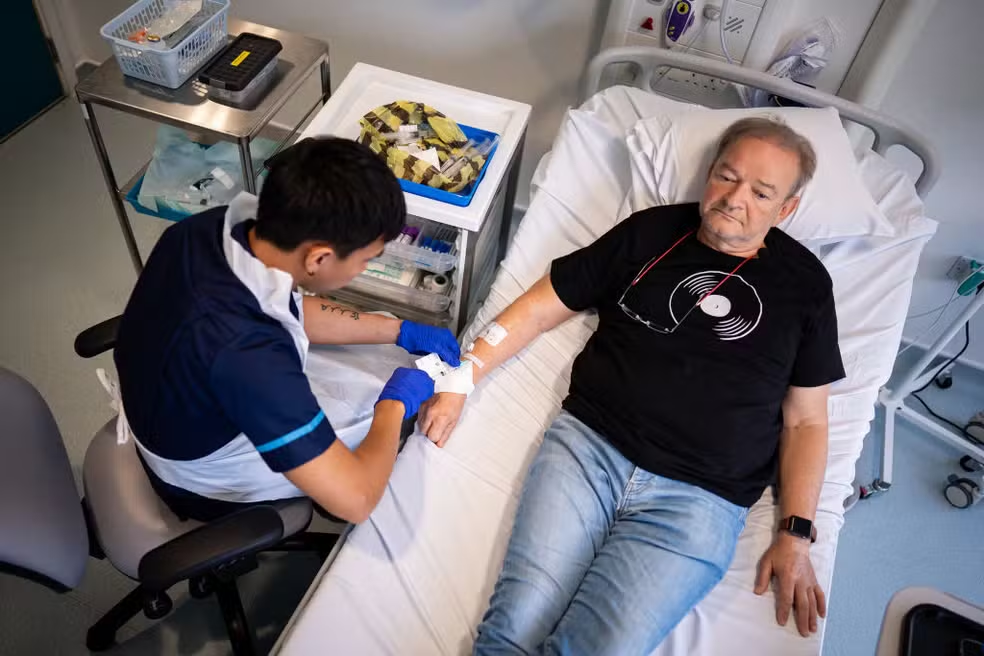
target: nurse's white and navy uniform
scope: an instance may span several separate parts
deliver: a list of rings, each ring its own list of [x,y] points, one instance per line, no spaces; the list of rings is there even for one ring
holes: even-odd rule
[[[309,343],[303,328],[302,303],[288,273],[267,267],[252,254],[247,237],[257,209],[257,198],[243,192],[229,206],[194,215],[167,229],[149,258],[123,314],[115,354],[123,406],[118,428],[119,441],[133,439],[156,490],[178,514],[207,520],[250,503],[304,495],[282,474],[322,454],[337,437],[313,394],[304,371]]]

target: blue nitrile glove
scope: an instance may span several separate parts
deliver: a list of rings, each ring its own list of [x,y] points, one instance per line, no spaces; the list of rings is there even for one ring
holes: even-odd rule
[[[428,374],[421,370],[408,368],[397,368],[383,389],[377,402],[384,400],[392,400],[402,402],[405,407],[405,418],[409,418],[417,413],[420,405],[434,394],[434,383]]]
[[[455,367],[460,366],[460,348],[453,334],[450,330],[404,320],[401,325],[396,344],[412,354],[419,355],[426,355],[434,352],[445,362]]]

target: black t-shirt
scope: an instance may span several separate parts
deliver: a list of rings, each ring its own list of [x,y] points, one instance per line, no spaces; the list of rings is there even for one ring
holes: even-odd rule
[[[743,260],[712,249],[695,238],[700,221],[698,204],[652,207],[629,217],[591,245],[554,261],[549,276],[559,298],[570,310],[598,309],[599,327],[574,362],[570,392],[562,407],[606,438],[634,464],[653,473],[700,486],[736,504],[749,507],[775,479],[782,421],[781,404],[790,386],[817,387],[843,378],[831,279],[819,260],[803,246],[778,229],[769,230],[764,247],[687,316],[699,300]],[[691,230],[695,231],[648,271],[623,297],[624,292],[643,269]],[[650,328],[671,329],[686,314],[686,319],[668,335]],[[622,302],[637,318],[631,317],[618,303]]]

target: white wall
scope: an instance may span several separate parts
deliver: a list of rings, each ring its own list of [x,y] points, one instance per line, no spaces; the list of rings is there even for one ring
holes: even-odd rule
[[[517,203],[525,206],[532,169],[550,145],[566,108],[576,102],[582,73],[600,35],[609,0],[417,0],[409,3],[396,0],[282,0],[232,0],[231,16],[321,38],[330,43],[333,86],[337,86],[354,63],[360,61],[528,103],[533,106]],[[99,27],[131,4],[131,0],[45,0],[59,5],[69,24],[75,25],[81,45],[74,58],[101,61],[111,55],[98,33]]]
[[[917,276],[910,313],[916,314],[944,303],[950,295],[954,283],[945,278],[946,272],[957,255],[975,255],[984,262],[984,81],[984,37],[984,3],[979,0],[945,0],[940,2],[882,102],[881,109],[916,127],[933,140],[942,158],[942,176],[926,201],[927,214],[941,223],[938,232],[925,251]],[[979,365],[984,365],[984,315],[982,311],[971,324],[971,345],[966,358]],[[917,337],[935,319],[935,314],[926,318],[910,320],[906,328],[906,337]],[[941,325],[958,313],[966,298],[954,303]],[[962,345],[962,335],[950,344],[949,351],[954,352]],[[935,330],[923,341],[927,343],[939,332]],[[912,163],[898,154],[895,161]]]

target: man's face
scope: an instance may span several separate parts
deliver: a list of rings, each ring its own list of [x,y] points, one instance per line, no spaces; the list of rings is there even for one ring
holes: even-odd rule
[[[770,142],[756,138],[746,137],[732,144],[711,167],[700,206],[703,229],[736,248],[755,248],[761,243],[769,229],[783,220],[794,210],[799,200],[798,196],[790,196],[799,174],[799,163],[797,155]]]
[[[317,294],[323,294],[345,286],[366,269],[370,260],[382,254],[385,243],[382,238],[378,238],[367,246],[354,250],[342,259],[331,249],[322,249],[318,256],[308,255],[315,260],[307,264],[314,269],[315,273],[303,281],[304,287]],[[318,249],[323,247],[314,247]]]

